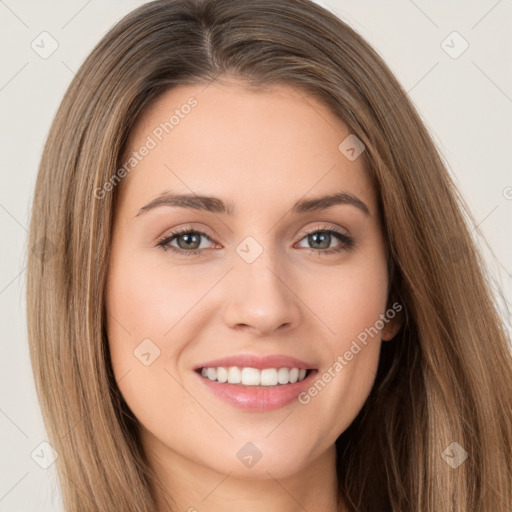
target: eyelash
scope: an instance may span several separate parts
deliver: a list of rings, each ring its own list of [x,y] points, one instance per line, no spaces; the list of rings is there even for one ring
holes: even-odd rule
[[[331,227],[322,227],[306,232],[301,239],[301,241],[308,236],[317,233],[327,233],[336,237],[342,244],[334,248],[321,250],[322,249],[309,249],[319,255],[337,253],[351,250],[354,245],[354,240],[349,236]],[[175,253],[181,256],[198,255],[205,249],[197,249],[193,250],[181,249],[171,246],[170,243],[172,241],[180,235],[187,234],[194,234],[203,236],[213,243],[213,240],[205,233],[199,230],[193,229],[189,227],[185,227],[170,233],[169,235],[158,241],[157,246],[161,247],[164,251],[170,250]]]

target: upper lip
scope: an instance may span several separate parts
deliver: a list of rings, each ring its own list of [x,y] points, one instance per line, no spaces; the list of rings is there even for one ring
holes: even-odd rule
[[[259,369],[272,368],[284,368],[315,369],[314,364],[293,357],[282,354],[265,355],[265,356],[245,354],[229,356],[209,361],[195,367],[195,370],[211,367],[250,367]]]

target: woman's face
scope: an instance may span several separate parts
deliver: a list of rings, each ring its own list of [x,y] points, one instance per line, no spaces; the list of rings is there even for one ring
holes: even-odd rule
[[[388,281],[384,246],[375,195],[354,142],[347,127],[319,101],[289,86],[275,86],[265,92],[249,92],[234,81],[228,84],[181,86],[168,91],[147,110],[130,137],[126,160],[132,165],[123,181],[115,220],[107,288],[108,335],[113,369],[123,397],[141,424],[143,445],[163,465],[183,464],[252,478],[288,477],[323,460],[333,462],[334,442],[360,411],[371,389],[376,374],[381,340],[391,338],[397,330],[396,321],[381,321],[386,310]]]

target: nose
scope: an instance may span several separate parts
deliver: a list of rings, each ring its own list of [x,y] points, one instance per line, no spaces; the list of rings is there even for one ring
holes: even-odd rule
[[[290,272],[283,271],[284,264],[279,264],[269,251],[265,250],[254,262],[248,263],[241,258],[237,259],[228,279],[226,293],[228,300],[224,310],[224,322],[232,329],[252,331],[254,335],[263,336],[271,334],[275,331],[293,330],[299,325],[303,317],[300,298],[294,293],[294,282]]]

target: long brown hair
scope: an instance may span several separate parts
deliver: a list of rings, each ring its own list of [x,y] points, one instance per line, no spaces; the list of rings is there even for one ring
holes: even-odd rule
[[[37,390],[50,442],[59,455],[57,464],[64,505],[68,512],[155,511],[155,489],[163,493],[138,441],[137,422],[121,396],[111,368],[105,326],[104,292],[117,186],[111,187],[98,199],[98,191],[118,173],[129,132],[142,112],[163,92],[179,84],[209,83],[232,75],[253,88],[286,83],[322,100],[365,145],[365,166],[376,187],[389,254],[390,304],[396,299],[404,306],[405,324],[393,341],[383,344],[377,378],[364,408],[337,441],[339,488],[351,510],[365,512],[503,511],[512,509],[512,360],[505,328],[500,319],[480,253],[476,252],[465,217],[472,219],[423,124],[405,92],[380,57],[356,32],[330,12],[307,0],[158,0],[141,6],[116,24],[91,53],[72,81],[55,118],[43,153],[35,191],[29,245],[38,249],[29,252],[27,302],[30,351]],[[454,449],[467,451],[468,458],[455,469],[445,461]]]

